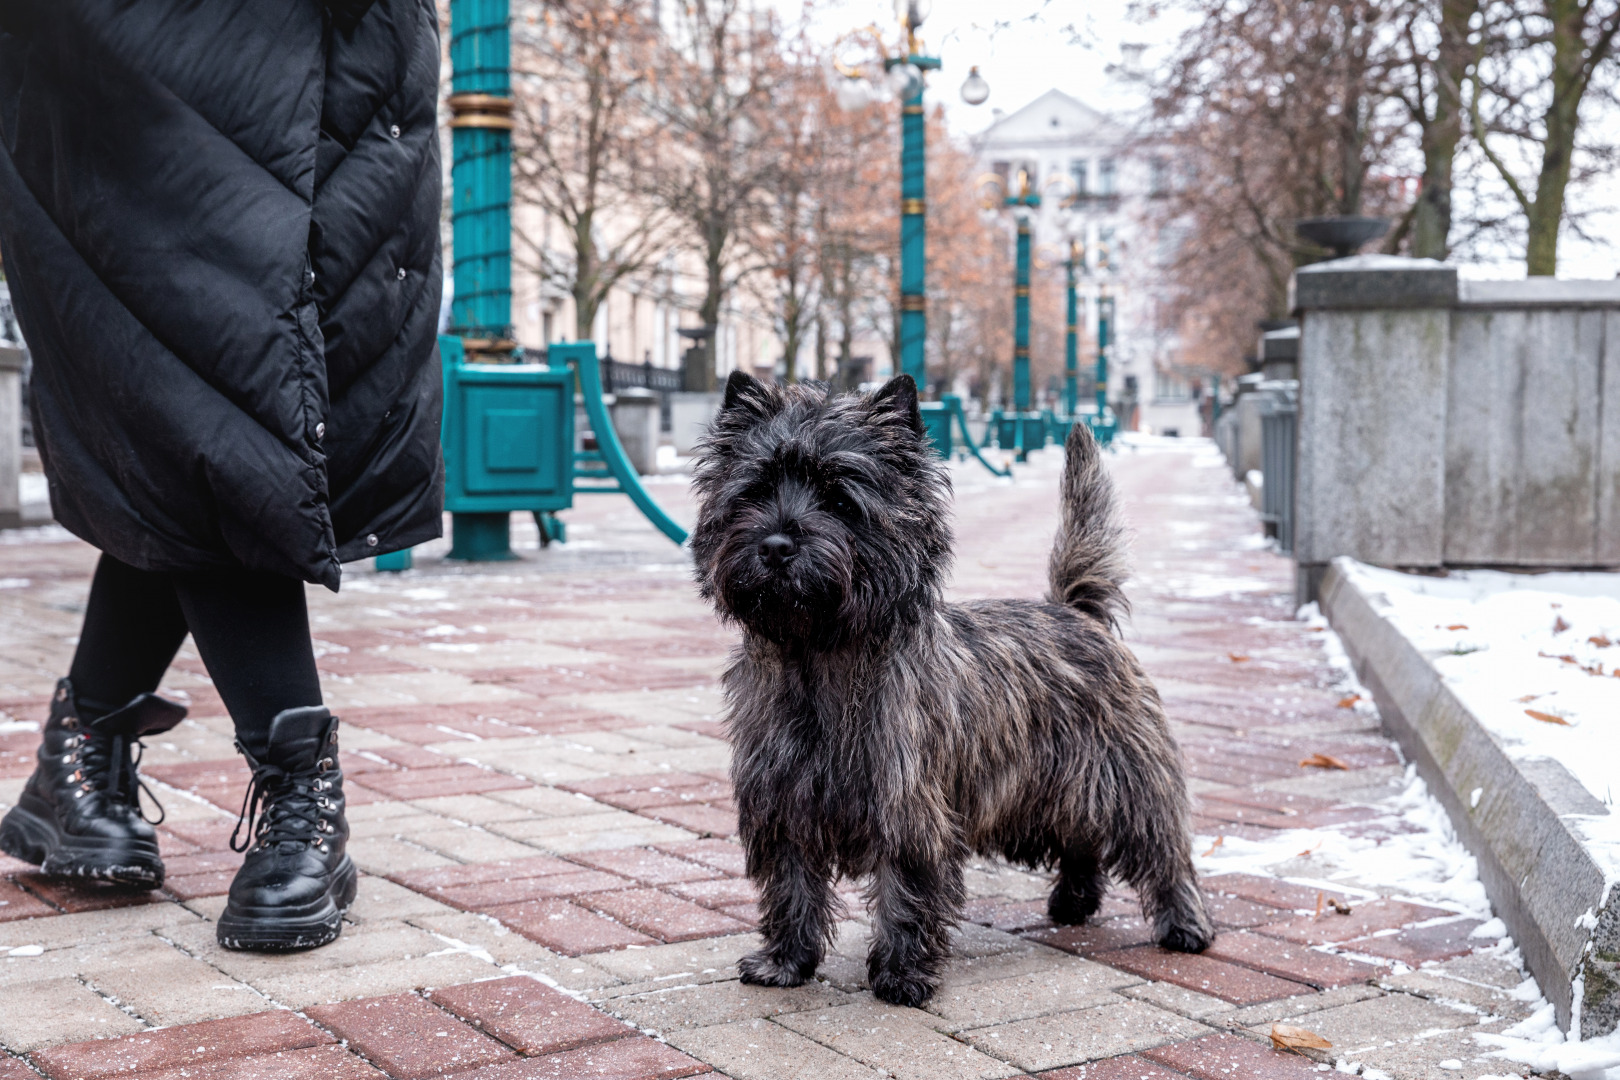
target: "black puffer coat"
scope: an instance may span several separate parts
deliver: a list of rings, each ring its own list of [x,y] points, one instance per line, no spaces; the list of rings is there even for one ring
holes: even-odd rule
[[[57,520],[125,563],[156,571],[245,565],[337,588],[341,562],[397,549],[440,535],[444,484],[438,441],[442,389],[435,334],[441,293],[439,156],[435,117],[441,51],[433,0],[0,0],[0,248],[20,323],[34,358],[33,413]]]

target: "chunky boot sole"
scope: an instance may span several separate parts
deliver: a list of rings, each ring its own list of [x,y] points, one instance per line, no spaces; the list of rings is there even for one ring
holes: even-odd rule
[[[342,916],[353,902],[357,892],[357,871],[349,857],[345,854],[333,875],[327,894],[317,901],[297,907],[258,908],[238,909],[228,905],[217,923],[216,934],[218,943],[226,949],[242,951],[285,952],[307,950],[328,944],[340,936]]]
[[[163,884],[165,870],[156,843],[130,839],[114,840],[80,837],[64,833],[59,829],[49,808],[31,806],[39,800],[26,792],[0,823],[0,851],[19,859],[40,866],[43,874],[54,877],[86,879],[146,890],[156,889]]]

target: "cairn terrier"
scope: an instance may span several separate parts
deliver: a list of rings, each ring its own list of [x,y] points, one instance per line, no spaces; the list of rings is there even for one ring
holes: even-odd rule
[[[839,906],[833,888],[836,877],[865,878],[873,924],[867,971],[872,992],[887,1002],[915,1007],[938,988],[964,897],[963,867],[971,852],[1059,871],[1048,912],[1057,923],[1080,924],[1097,911],[1110,877],[1133,885],[1160,945],[1198,952],[1213,938],[1192,865],[1184,774],[1155,689],[1115,631],[1125,609],[1123,539],[1111,483],[1086,425],[1076,424],[1067,440],[1061,523],[1050,562],[1049,599],[945,603],[941,594],[952,550],[948,477],[925,435],[914,381],[903,374],[870,395],[831,396],[820,386],[774,387],[735,372],[699,456],[695,475],[700,511],[692,542],[701,592],[744,636],[724,676],[736,798],[749,875],[759,888],[763,948],[741,960],[743,982],[794,987],[813,975],[831,939]]]

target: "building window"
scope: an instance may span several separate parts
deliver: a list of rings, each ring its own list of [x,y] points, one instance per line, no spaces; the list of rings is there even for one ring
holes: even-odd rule
[[[1084,197],[1090,194],[1088,183],[1088,162],[1084,159],[1072,159],[1069,164],[1070,177],[1077,197]]]
[[[1009,161],[994,161],[991,166],[992,172],[1000,178],[1004,186],[1010,181],[1011,173],[1011,167]]]
[[[1149,196],[1162,197],[1169,194],[1170,183],[1168,162],[1163,157],[1152,157],[1149,163]]]
[[[1097,162],[1097,180],[1094,193],[1099,196],[1113,196],[1117,194],[1117,165],[1115,160],[1111,158],[1103,158]]]

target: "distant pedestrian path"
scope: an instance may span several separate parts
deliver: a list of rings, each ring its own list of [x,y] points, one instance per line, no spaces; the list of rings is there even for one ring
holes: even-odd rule
[[[1037,1074],[1069,1080],[1316,1076],[1319,1061],[1395,1078],[1516,1073],[1473,1038],[1529,1018],[1539,1005],[1464,853],[1334,661],[1332,635],[1291,611],[1292,563],[1264,549],[1255,516],[1208,443],[1142,440],[1111,459],[1135,536],[1130,642],[1156,681],[1186,756],[1196,800],[1197,856],[1221,936],[1199,957],[1158,950],[1128,893],[1114,892],[1091,926],[1054,928],[1044,917],[1047,878],[988,863],[970,870],[968,913],[943,990],[921,1011],[881,1005],[865,989],[865,915],[857,883],[845,883],[850,915],[816,981],[791,991],[741,986],[734,962],[756,946],[754,894],[743,873],[715,682],[733,638],[694,596],[688,564],[621,499],[588,501],[570,516],[568,546],[525,550],[523,562],[457,567],[419,549],[416,570],[395,577],[352,566],[340,593],[309,592],[327,702],[339,717],[360,894],[341,939],[320,951],[282,957],[221,951],[212,926],[239,858],[226,845],[249,774],[231,747],[231,727],[194,654],[184,651],[166,691],[189,695],[192,718],[148,748],[144,768],[169,814],[160,831],[169,876],[162,892],[133,898],[45,881],[19,862],[0,859],[0,1077],[46,1077],[521,1078],[827,1077],[984,1078]],[[54,529],[0,537],[0,808],[14,800],[29,772],[48,693],[71,653],[94,552]],[[956,470],[959,596],[1039,594],[1055,521],[1059,451],[1045,450],[1003,482],[974,465]],[[1276,1023],[1312,1032],[1331,1049],[1271,1050]],[[662,479],[654,492],[679,521],[692,517],[684,481]]]

